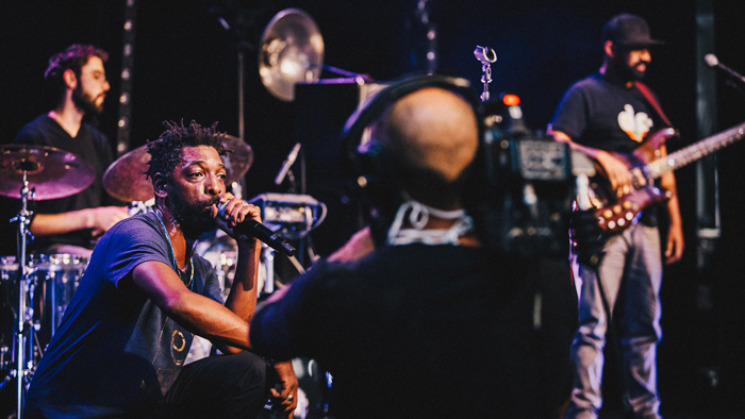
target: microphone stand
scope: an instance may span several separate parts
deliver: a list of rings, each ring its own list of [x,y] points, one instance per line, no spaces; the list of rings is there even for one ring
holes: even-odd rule
[[[491,63],[496,62],[497,58],[495,51],[488,47],[477,45],[474,51],[474,55],[478,61],[482,62],[482,74],[481,81],[483,85],[483,91],[480,97],[481,101],[485,102],[489,100],[490,96],[488,85],[492,82],[491,73]]]
[[[481,81],[483,85],[483,91],[480,97],[482,102],[486,102],[490,99],[490,95],[489,91],[488,86],[492,81],[491,74],[491,69],[490,64],[486,63],[482,63],[482,76]]]
[[[245,88],[246,58],[249,53],[255,52],[256,46],[250,40],[255,37],[252,31],[256,29],[255,22],[260,14],[265,11],[266,6],[262,5],[248,9],[228,7],[224,10],[219,7],[211,7],[206,11],[215,18],[223,29],[231,35],[236,48],[237,96],[237,126],[238,136],[242,141],[246,142],[245,117]],[[245,178],[235,179],[241,191],[245,191]]]

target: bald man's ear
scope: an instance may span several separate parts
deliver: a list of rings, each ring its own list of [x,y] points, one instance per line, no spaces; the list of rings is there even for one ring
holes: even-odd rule
[[[606,40],[604,43],[603,48],[606,56],[610,57],[611,58],[615,58],[617,51],[616,47],[615,46],[611,40]]]

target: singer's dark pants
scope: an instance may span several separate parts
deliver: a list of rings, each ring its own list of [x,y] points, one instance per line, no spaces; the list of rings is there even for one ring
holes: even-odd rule
[[[237,354],[210,356],[186,365],[181,370],[178,377],[168,392],[155,417],[160,418],[255,418],[261,412],[268,398],[267,375],[267,363],[260,357],[253,353],[245,351]]]

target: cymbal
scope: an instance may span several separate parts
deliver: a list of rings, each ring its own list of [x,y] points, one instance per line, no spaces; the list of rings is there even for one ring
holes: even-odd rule
[[[237,137],[224,134],[222,142],[224,150],[227,152],[224,161],[228,169],[228,183],[232,183],[242,178],[247,173],[253,162],[253,149],[241,139]]]
[[[147,151],[147,143],[123,155],[108,167],[103,176],[103,186],[114,197],[125,202],[140,201],[144,202],[154,197],[152,182],[147,178],[146,174],[151,156]],[[251,147],[239,138],[228,135],[223,135],[222,140],[223,147],[227,153],[223,158],[224,162],[228,169],[227,184],[231,183],[243,177],[250,167],[253,161],[253,153]]]
[[[146,144],[122,155],[108,167],[103,176],[103,183],[104,187],[109,194],[115,198],[125,202],[140,201],[145,202],[154,196],[152,184],[146,176],[146,173],[151,156],[147,152]]]
[[[95,178],[95,172],[92,166],[73,153],[47,146],[16,144],[0,146],[0,195],[16,199],[21,198],[21,190],[23,185],[24,171],[30,188],[34,190],[34,200],[47,200],[60,198],[76,194],[89,186]]]
[[[290,102],[294,100],[294,86],[299,82],[315,82],[319,80],[323,68],[324,42],[318,27],[309,14],[302,10],[295,8],[288,8],[277,13],[268,24],[262,35],[259,56],[259,71],[262,82],[270,93],[281,100]]]

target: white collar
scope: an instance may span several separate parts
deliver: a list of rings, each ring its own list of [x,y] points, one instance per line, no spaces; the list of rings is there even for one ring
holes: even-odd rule
[[[467,215],[463,209],[447,211],[431,207],[412,199],[409,199],[399,207],[393,222],[389,228],[387,238],[387,245],[406,245],[414,243],[420,243],[428,245],[437,245],[448,244],[457,245],[460,237],[470,231],[473,227],[472,219]],[[447,220],[455,220],[454,224],[449,229],[424,229],[428,222],[430,215]],[[408,223],[414,228],[402,229],[403,221],[408,212]]]

